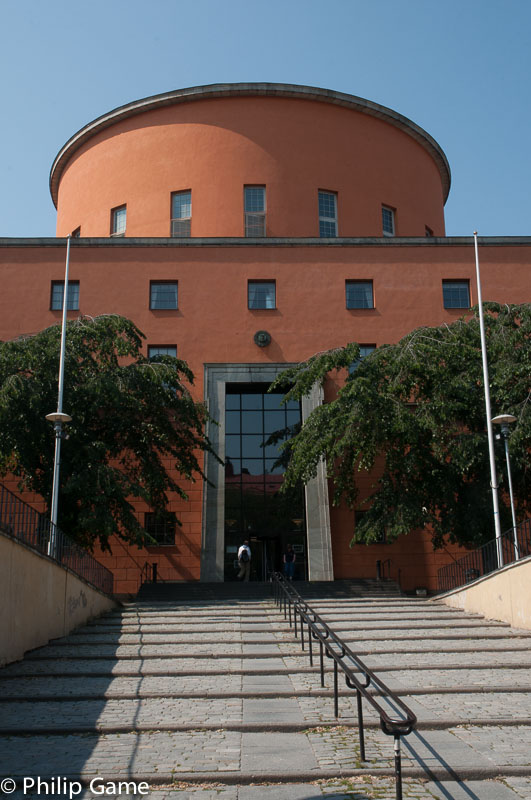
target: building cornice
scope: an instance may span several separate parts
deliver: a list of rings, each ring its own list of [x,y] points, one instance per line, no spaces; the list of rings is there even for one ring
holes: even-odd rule
[[[91,138],[107,128],[123,120],[158,108],[207,99],[227,97],[281,97],[301,99],[328,103],[345,107],[361,113],[381,119],[401,130],[421,144],[437,165],[441,178],[444,202],[448,196],[451,180],[449,163],[440,145],[422,128],[404,116],[391,109],[360,97],[321,88],[289,84],[269,83],[237,83],[233,84],[217,84],[187,88],[151,96],[124,105],[110,111],[84,126],[67,141],[55,158],[51,168],[49,182],[51,196],[56,208],[60,180],[69,160],[77,150]]]
[[[83,237],[71,239],[71,245],[75,248],[185,248],[267,248],[272,247],[285,248],[308,247],[332,248],[343,247],[381,247],[385,248],[422,247],[432,248],[434,247],[473,246],[474,240],[472,236],[456,236],[452,237],[339,237],[331,239],[313,238],[281,238],[211,237],[183,238],[171,237],[126,237],[122,238],[100,237]],[[0,248],[23,247],[65,248],[67,239],[50,237],[18,238],[0,237]],[[531,236],[483,237],[479,236],[478,243],[484,247],[505,247],[524,246],[531,247]]]

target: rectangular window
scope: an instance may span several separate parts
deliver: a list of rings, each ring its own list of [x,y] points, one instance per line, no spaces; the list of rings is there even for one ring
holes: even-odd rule
[[[425,236],[428,237],[433,237],[433,231],[430,227],[426,226],[425,227]]]
[[[319,236],[322,238],[337,237],[337,195],[331,192],[319,191],[318,196],[319,226]]]
[[[353,309],[374,308],[373,289],[373,281],[346,280],[346,309]]]
[[[275,281],[248,281],[248,309],[276,309],[276,285]]]
[[[171,197],[171,237],[191,237],[191,223],[192,211],[191,190],[187,190],[173,193]]]
[[[164,515],[158,515],[153,512],[145,512],[144,517],[144,528],[147,533],[156,540],[158,545],[175,545],[175,539],[176,525],[174,520]]]
[[[80,238],[81,234],[81,228],[80,226],[73,230],[71,234],[72,238]]]
[[[63,310],[64,281],[52,281],[51,288],[51,299],[50,306],[51,310]],[[67,302],[67,311],[72,310],[79,310],[79,281],[69,281],[68,285]]]
[[[443,280],[443,302],[444,308],[452,309],[453,308],[469,308],[470,306],[469,280]]]
[[[382,230],[384,236],[395,236],[395,214],[394,209],[386,206],[382,206]]]
[[[360,355],[358,359],[352,363],[349,367],[349,375],[353,375],[361,363],[363,359],[371,353],[376,349],[376,345],[369,344],[367,345],[359,345]]]
[[[265,237],[266,233],[266,207],[265,186],[244,186],[244,225],[246,237]]]
[[[118,237],[122,237],[125,235],[126,227],[126,216],[127,212],[126,205],[121,206],[111,210],[111,236]]]
[[[177,357],[177,345],[149,345],[148,348],[148,358],[153,358],[160,355],[166,356]]]
[[[178,309],[178,282],[150,281],[150,310],[165,309]]]

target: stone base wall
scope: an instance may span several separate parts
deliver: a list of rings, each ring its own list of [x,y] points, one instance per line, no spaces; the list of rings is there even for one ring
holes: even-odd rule
[[[436,600],[441,600],[449,606],[473,613],[480,613],[489,619],[507,622],[515,628],[531,630],[531,556],[518,562],[509,565],[496,572],[481,578],[466,586],[438,596]]]
[[[115,600],[99,591],[74,574],[20,542],[0,533],[0,665],[21,659],[27,651],[46,644],[49,640],[66,635],[75,628],[113,608],[116,604]]]

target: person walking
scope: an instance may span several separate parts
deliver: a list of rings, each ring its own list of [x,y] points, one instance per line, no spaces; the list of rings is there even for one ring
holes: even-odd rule
[[[249,540],[246,539],[240,547],[238,551],[238,562],[240,570],[237,578],[244,581],[250,581],[251,555],[251,551],[249,545]]]
[[[289,580],[293,580],[294,573],[294,569],[296,557],[295,553],[291,544],[287,544],[286,550],[283,555],[283,561],[284,573],[285,577]]]

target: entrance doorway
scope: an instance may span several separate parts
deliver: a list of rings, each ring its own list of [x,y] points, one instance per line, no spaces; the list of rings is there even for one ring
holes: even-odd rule
[[[282,556],[288,543],[292,544],[296,554],[295,579],[305,579],[307,575],[307,548],[303,487],[280,492],[285,470],[285,457],[281,449],[282,444],[300,428],[301,410],[298,400],[281,405],[283,393],[267,393],[268,384],[248,384],[226,384],[225,439],[225,544],[224,572],[225,580],[235,580],[237,573],[237,550],[244,540],[249,540],[252,553],[251,576],[252,580],[267,580],[272,571],[282,570]]]

